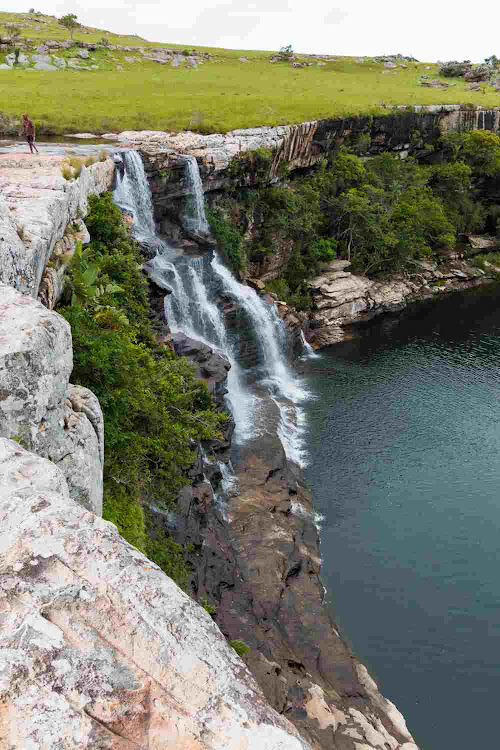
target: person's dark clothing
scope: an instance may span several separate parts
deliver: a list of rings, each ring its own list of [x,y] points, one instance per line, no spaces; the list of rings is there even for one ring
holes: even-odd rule
[[[24,121],[24,133],[26,137],[30,137],[31,139],[31,143],[34,138],[35,134],[35,128],[34,123],[30,120],[28,119]]]

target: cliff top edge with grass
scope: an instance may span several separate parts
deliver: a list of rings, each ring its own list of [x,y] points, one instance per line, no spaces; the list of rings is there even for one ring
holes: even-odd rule
[[[488,108],[500,106],[500,91],[492,85],[493,79],[482,83],[477,91],[471,91],[463,77],[446,78],[439,74],[439,64],[422,62],[401,56],[379,57],[345,57],[332,54],[297,54],[290,50],[276,51],[235,50],[151,42],[135,35],[125,36],[81,25],[67,30],[56,17],[34,12],[22,13],[0,12],[0,132],[6,135],[19,135],[21,113],[27,110],[36,123],[39,135],[84,132],[102,133],[144,129],[173,131],[192,130],[204,133],[225,132],[239,128],[292,124],[313,120],[385,113],[398,105],[460,104]],[[437,79],[449,84],[449,88],[431,88],[422,84]]]

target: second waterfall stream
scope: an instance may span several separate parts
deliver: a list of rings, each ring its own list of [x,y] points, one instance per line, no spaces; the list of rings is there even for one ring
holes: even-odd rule
[[[172,292],[165,297],[166,318],[173,333],[180,331],[222,352],[231,364],[227,386],[227,400],[236,424],[234,438],[240,444],[268,432],[277,432],[289,460],[303,467],[307,463],[303,443],[305,419],[300,403],[310,397],[288,362],[288,334],[274,306],[267,303],[250,287],[239,282],[221,260],[216,250],[194,257],[170,246],[156,234],[151,196],[142,161],[138,153],[132,150],[120,152],[123,168],[118,173],[114,196],[115,202],[133,217],[133,234],[138,242],[157,249],[151,264],[154,273]],[[195,157],[186,157],[186,182],[191,189],[184,221],[186,229],[199,234],[206,234],[210,229],[205,215],[203,189]]]

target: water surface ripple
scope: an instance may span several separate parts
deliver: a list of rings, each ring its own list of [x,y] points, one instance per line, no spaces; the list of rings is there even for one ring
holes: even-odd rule
[[[499,288],[491,288],[454,296],[370,328],[360,339],[325,350],[320,359],[305,362],[308,385],[319,397],[308,405],[310,462],[307,473],[318,511],[325,516],[322,531],[323,578],[334,614],[358,654],[379,681],[384,694],[398,705],[422,750],[466,749],[498,746],[496,721],[497,695],[500,682],[500,578],[499,571],[500,513],[500,323]]]

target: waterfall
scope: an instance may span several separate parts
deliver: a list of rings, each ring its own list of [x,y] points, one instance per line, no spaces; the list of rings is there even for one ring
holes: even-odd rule
[[[190,337],[199,340],[222,353],[231,363],[227,384],[227,401],[235,421],[234,442],[243,443],[271,431],[279,435],[288,458],[302,466],[305,461],[302,442],[305,425],[304,413],[298,404],[309,396],[298,377],[287,363],[287,333],[274,306],[267,303],[250,287],[237,281],[215,252],[198,257],[190,257],[162,242],[155,235],[151,197],[141,159],[135,152],[123,152],[125,171],[115,190],[115,201],[131,213],[134,221],[134,236],[145,238],[149,247],[152,238],[156,240],[157,253],[150,264],[154,273],[172,293],[165,296],[165,314],[173,333],[181,331]],[[192,231],[208,233],[209,229],[205,215],[202,185],[196,158],[187,157],[186,169],[193,196],[193,209],[188,220]],[[249,335],[255,343],[255,360],[251,367],[243,368],[241,362],[242,338]],[[223,300],[230,299],[240,319],[240,327],[236,330],[229,326]]]
[[[155,266],[164,268],[173,293],[165,298],[165,314],[173,333],[181,331],[190,337],[199,340],[222,353],[231,363],[227,381],[229,405],[235,421],[235,439],[245,441],[252,437],[255,427],[254,416],[258,399],[245,388],[242,370],[235,351],[234,342],[229,341],[222,310],[209,297],[210,288],[213,284],[209,272],[209,255],[198,258],[177,258],[176,262],[166,261],[160,254],[155,260]]]
[[[133,223],[133,236],[141,244],[158,246],[159,242],[156,233],[151,193],[141,158],[137,151],[130,150],[119,153],[123,166],[123,170],[117,169],[116,183],[113,194],[114,201],[118,206],[132,217]]]
[[[302,359],[318,359],[322,356],[315,351],[309,342],[306,341],[303,331],[301,329],[300,335],[301,341],[303,348],[303,354]]]
[[[188,202],[188,207],[184,219],[186,229],[201,234],[206,234],[210,231],[207,219],[205,213],[203,187],[196,158],[193,156],[185,156],[186,170],[186,181],[190,198]]]

